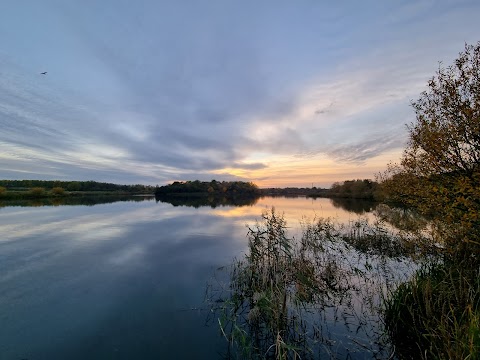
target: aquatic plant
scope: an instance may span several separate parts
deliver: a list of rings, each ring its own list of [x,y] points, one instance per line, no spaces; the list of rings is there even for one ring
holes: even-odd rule
[[[230,268],[230,275],[224,286],[211,286],[208,295],[214,317],[219,325],[221,333],[229,342],[229,358],[255,359],[340,358],[366,352],[370,358],[384,358],[391,353],[379,315],[382,309],[381,302],[388,290],[399,282],[392,268],[399,267],[399,250],[391,251],[359,251],[360,241],[371,233],[368,223],[364,223],[364,229],[360,231],[351,224],[346,226],[336,224],[329,219],[302,220],[302,234],[299,240],[288,236],[288,228],[284,217],[272,210],[263,214],[261,221],[248,228],[248,252],[244,258],[234,261]],[[386,236],[383,232],[379,239]]]

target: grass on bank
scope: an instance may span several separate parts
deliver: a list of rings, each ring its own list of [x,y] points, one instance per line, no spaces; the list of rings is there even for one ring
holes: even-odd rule
[[[461,262],[447,261],[439,248],[434,246],[415,225],[410,233],[405,229],[393,236],[381,223],[371,225],[362,220],[354,221],[345,227],[324,219],[305,224],[300,240],[288,237],[285,219],[273,210],[263,215],[262,222],[248,228],[249,250],[245,258],[235,261],[231,267],[229,286],[226,290],[227,296],[210,297],[222,334],[230,342],[228,358],[251,359],[292,359],[343,358],[368,353],[374,358],[414,359],[480,359],[480,270],[466,261]],[[330,337],[327,323],[318,322],[318,317],[328,317],[329,311],[344,319],[354,318],[357,329],[352,335],[350,343],[340,345],[338,339]],[[412,219],[412,214],[404,211],[397,213],[382,208],[380,214],[393,213],[396,221],[406,226]],[[404,264],[405,277],[393,275]],[[397,219],[401,213],[407,219]]]
[[[411,280],[400,285],[386,301],[385,319],[389,333],[396,347],[397,356],[402,359],[480,359],[480,282],[479,271],[468,264],[456,263],[430,263],[418,271]]]

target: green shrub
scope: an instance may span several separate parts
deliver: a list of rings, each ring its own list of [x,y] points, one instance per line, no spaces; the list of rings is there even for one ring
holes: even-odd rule
[[[44,195],[45,193],[45,189],[41,187],[35,187],[31,189],[30,188],[29,195],[30,195],[34,197],[39,197]]]
[[[65,190],[61,187],[55,187],[51,190],[52,194],[57,195],[63,195],[65,194]]]

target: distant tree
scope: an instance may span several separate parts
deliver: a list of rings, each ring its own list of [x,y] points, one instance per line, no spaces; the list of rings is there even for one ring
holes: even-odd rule
[[[222,182],[220,183],[214,180],[210,182],[201,182],[198,180],[193,181],[177,182],[177,181],[171,184],[155,188],[155,195],[178,194],[195,194],[200,195],[205,194],[209,195],[233,197],[238,196],[259,196],[260,191],[255,183],[238,181],[234,182]]]
[[[390,165],[386,173],[380,176],[383,192],[386,197],[417,208],[421,211],[442,219],[449,230],[455,230],[451,237],[456,242],[478,242],[480,225],[480,42],[475,45],[465,45],[465,49],[450,67],[440,66],[436,74],[428,83],[428,89],[421,94],[419,99],[412,103],[416,116],[416,121],[408,126],[409,134],[409,141],[400,163]]]
[[[0,196],[4,195],[5,193],[6,195],[7,189],[5,187],[1,186],[0,187]]]
[[[81,184],[79,182],[73,181],[74,182],[70,182],[67,186],[67,190],[72,191],[80,191],[81,189]]]
[[[30,189],[29,193],[31,196],[38,197],[43,196],[45,193],[45,189],[41,187],[34,187]]]
[[[61,187],[55,187],[51,190],[54,195],[63,195],[65,194],[65,190]]]
[[[377,187],[377,183],[369,179],[362,180],[358,179],[356,180],[348,180],[341,183],[337,182],[333,183],[328,193],[329,196],[343,198],[370,199],[374,199]]]

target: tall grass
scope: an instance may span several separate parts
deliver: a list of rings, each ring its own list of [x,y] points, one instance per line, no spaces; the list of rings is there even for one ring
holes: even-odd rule
[[[402,359],[480,359],[480,281],[478,269],[473,269],[466,263],[437,262],[428,264],[417,272],[411,280],[400,285],[391,295],[387,301],[385,315],[387,327],[391,337],[397,348],[397,356]]]
[[[415,215],[409,211],[392,209],[380,206],[377,210],[377,220],[372,224],[362,217],[347,224],[337,224],[328,219],[304,220],[300,239],[289,237],[286,220],[273,209],[263,214],[261,221],[248,228],[249,252],[230,267],[230,278],[225,292],[217,296],[210,296],[223,335],[229,342],[229,358],[251,359],[384,358],[410,359],[480,359],[480,267],[475,257],[452,254],[442,241],[440,228],[432,226],[425,219],[415,222]],[[384,222],[390,218],[401,228],[394,232],[391,226]]]
[[[363,219],[344,226],[327,219],[317,219],[312,222],[304,220],[302,224],[302,236],[298,239],[288,236],[288,228],[284,217],[273,210],[262,215],[262,220],[247,228],[248,251],[244,258],[234,261],[230,268],[230,276],[226,286],[216,293],[210,291],[209,298],[222,334],[229,342],[229,357],[244,359],[298,359],[362,357],[381,359],[390,356],[392,350],[388,344],[380,316],[382,308],[381,300],[391,288],[398,283],[397,274],[403,278],[403,271],[394,270],[402,267],[408,273],[410,265],[403,266],[407,256],[402,251],[411,251],[411,247],[405,245],[402,240],[391,240],[381,224],[370,225]]]

